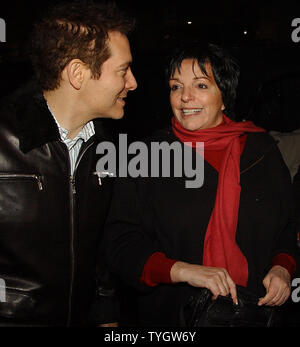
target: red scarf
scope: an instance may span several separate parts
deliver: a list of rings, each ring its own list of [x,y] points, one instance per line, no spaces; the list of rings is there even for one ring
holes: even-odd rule
[[[194,131],[187,130],[182,127],[175,117],[172,118],[172,126],[174,134],[178,137],[181,142],[192,142],[195,149],[197,142],[204,142],[205,149],[210,150],[225,150],[219,172],[218,184],[214,208],[207,228],[204,242],[203,261],[203,265],[209,266],[226,268],[234,282],[240,285],[246,286],[248,279],[248,265],[247,260],[239,248],[235,241],[238,218],[238,214],[241,188],[240,185],[240,156],[241,152],[239,139],[241,135],[250,132],[264,132],[265,130],[255,126],[251,121],[243,122],[234,122],[223,114],[223,123],[216,127]]]

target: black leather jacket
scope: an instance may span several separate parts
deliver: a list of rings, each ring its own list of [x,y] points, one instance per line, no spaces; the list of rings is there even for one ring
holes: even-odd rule
[[[103,140],[103,128],[100,121],[94,121],[96,134],[82,145],[74,175],[70,178],[70,163],[67,147],[60,139],[58,129],[41,93],[30,85],[1,103],[0,114],[0,279],[5,282],[5,302],[0,302],[0,325],[20,324],[37,325],[71,325],[86,322],[92,309],[95,321],[108,322],[115,319],[113,302],[111,298],[113,291],[110,287],[104,264],[101,259],[101,233],[111,199],[112,178],[102,178],[100,182],[96,172],[96,145]]]

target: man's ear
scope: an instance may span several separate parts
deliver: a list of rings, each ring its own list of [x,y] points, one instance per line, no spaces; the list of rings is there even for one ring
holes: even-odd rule
[[[69,82],[76,90],[80,89],[88,71],[89,70],[86,65],[81,60],[77,59],[72,59],[67,65],[65,69],[67,76],[66,76]]]

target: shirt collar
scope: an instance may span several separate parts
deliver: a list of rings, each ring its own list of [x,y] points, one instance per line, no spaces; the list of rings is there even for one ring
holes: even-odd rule
[[[49,111],[53,117],[57,125],[61,139],[64,143],[66,143],[68,147],[75,145],[78,140],[81,139],[85,142],[89,140],[95,133],[95,131],[93,121],[90,121],[86,124],[84,126],[78,134],[77,134],[75,138],[71,139],[68,138],[68,130],[62,127],[57,120],[52,111],[47,102],[47,104]]]

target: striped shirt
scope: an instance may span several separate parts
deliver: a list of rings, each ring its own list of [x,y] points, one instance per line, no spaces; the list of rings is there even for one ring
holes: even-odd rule
[[[73,175],[75,170],[76,165],[76,161],[78,157],[82,144],[90,139],[95,133],[93,121],[88,122],[77,135],[75,138],[71,139],[68,138],[68,130],[60,126],[60,125],[56,119],[50,108],[48,104],[48,108],[54,119],[58,127],[58,128],[60,135],[61,140],[65,143],[68,149],[69,153],[70,161],[71,175]]]

